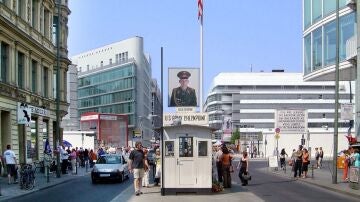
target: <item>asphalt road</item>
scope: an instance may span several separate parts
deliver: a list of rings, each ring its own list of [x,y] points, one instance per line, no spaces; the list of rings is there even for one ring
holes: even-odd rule
[[[311,202],[320,202],[324,201],[329,202],[333,201],[335,202],[342,201],[340,202],[351,201],[360,201],[360,199],[346,196],[346,195],[327,190],[319,187],[294,180],[284,178],[270,173],[261,168],[266,167],[266,161],[250,161],[249,167],[252,178],[248,186],[242,186],[240,191],[246,191],[250,192],[267,202],[291,201],[292,202],[302,201]],[[241,185],[240,180],[237,175],[238,175],[237,170],[232,174],[232,181],[236,183]]]
[[[53,201],[60,202],[67,202],[71,201],[82,202],[84,201],[89,202],[95,201],[100,202],[110,201],[123,191],[127,189],[128,187],[133,185],[133,180],[130,178],[121,183],[117,182],[109,182],[99,183],[94,185],[91,181],[90,175],[86,175],[88,176],[80,177],[75,179],[59,185],[27,195],[23,196],[24,197],[8,200],[14,202],[30,202],[28,201],[45,202]]]
[[[269,202],[283,202],[288,201],[295,202],[299,201],[316,202],[320,202],[324,201],[329,202],[334,201],[335,202],[359,201],[359,199],[351,197],[301,182],[292,180],[264,171],[266,165],[266,161],[251,161],[250,168],[252,179],[247,186],[242,186],[238,177],[237,176],[237,171],[234,172],[232,178],[233,184],[237,184],[241,186],[233,186],[230,192],[246,192],[251,193],[252,196],[258,200]],[[89,174],[88,176],[80,177],[68,182],[37,192],[24,196],[20,198],[12,199],[11,202],[27,202],[32,201],[41,202],[46,201],[67,202],[71,201],[82,202],[105,202],[110,201],[114,198],[125,190],[133,192],[133,189],[128,187],[134,186],[132,178],[121,183],[116,182],[110,183],[103,183],[92,185]],[[246,201],[246,197],[237,199],[235,201]],[[124,195],[130,196],[134,193],[128,193]],[[123,201],[128,201],[125,197]]]

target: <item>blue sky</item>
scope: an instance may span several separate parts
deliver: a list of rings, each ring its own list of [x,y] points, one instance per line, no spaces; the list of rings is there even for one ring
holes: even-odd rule
[[[221,72],[250,72],[250,67],[253,66],[253,72],[263,71],[268,72],[274,69],[283,69],[287,72],[302,72],[302,0],[250,0],[246,1],[240,0],[204,0],[204,84],[205,96],[208,91],[212,79]],[[142,36],[144,40],[145,50],[152,57],[152,75],[160,82],[160,48],[164,46],[164,92],[167,92],[167,67],[200,67],[200,30],[197,18],[197,0],[70,0],[69,5],[71,12],[68,25],[69,29],[68,47],[70,56],[92,49],[135,36]]]

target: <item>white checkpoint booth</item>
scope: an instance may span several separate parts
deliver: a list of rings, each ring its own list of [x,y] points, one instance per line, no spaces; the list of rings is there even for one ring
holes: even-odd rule
[[[164,183],[163,188],[165,194],[188,193],[207,193],[211,192],[212,182],[212,148],[211,135],[212,129],[206,126],[192,125],[180,125],[178,126],[164,126],[164,140],[163,144],[164,150]]]

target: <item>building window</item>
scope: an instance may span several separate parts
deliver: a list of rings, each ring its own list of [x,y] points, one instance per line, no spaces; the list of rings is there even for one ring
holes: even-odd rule
[[[39,8],[39,4],[38,0],[32,0],[32,27],[36,29],[37,31],[38,27],[38,22]]]
[[[56,46],[57,44],[57,32],[58,20],[58,16],[53,16],[53,20],[52,31],[52,40],[54,45]]]
[[[37,153],[38,147],[38,120],[35,116],[35,118],[32,118],[31,123],[31,140],[27,142],[27,148],[29,153],[30,153],[28,157],[34,159],[34,160],[38,160],[38,151]]]
[[[109,59],[109,63],[111,66],[112,62],[112,59]]]
[[[335,64],[336,56],[336,21],[333,21],[324,26],[324,65],[326,66]]]
[[[318,69],[322,67],[322,27],[319,28],[313,32],[313,54],[312,54],[314,70]]]
[[[44,66],[43,69],[43,79],[42,83],[43,89],[43,95],[44,97],[48,97],[48,68]]]
[[[311,24],[311,0],[304,0],[304,28],[306,28],[310,26]]]
[[[24,88],[24,83],[25,85],[24,79],[25,81],[24,73],[25,75],[24,69],[25,71],[24,65],[25,61],[24,61],[25,59],[24,54],[20,52],[18,52],[18,85],[20,88]]]
[[[7,75],[9,71],[9,45],[2,42],[1,45],[1,60],[0,62],[1,66],[0,77],[0,81],[5,82],[9,81],[8,80],[8,75]]]
[[[50,11],[46,9],[44,9],[44,32],[43,32],[45,37],[48,38],[49,38],[50,21]]]
[[[57,82],[56,71],[54,71],[53,74],[53,98],[55,98],[56,100],[57,96]]]
[[[32,92],[36,93],[37,91],[37,62],[34,60],[32,60],[31,75],[31,80]]]
[[[43,144],[44,146],[46,141],[49,137],[49,132],[48,134],[49,128],[49,121],[47,120],[43,120],[42,134],[43,140]]]
[[[25,0],[18,0],[17,5],[18,10],[17,13],[18,11],[18,16],[19,16],[24,19],[25,19],[25,6],[26,6],[25,2],[26,4]]]
[[[330,14],[336,10],[336,0],[325,0],[323,1],[324,11],[324,16],[326,16]]]
[[[346,58],[346,43],[350,38],[354,36],[356,24],[355,26],[355,14],[353,11],[353,13],[346,15],[340,18],[340,61],[345,60]]]
[[[322,0],[312,0],[312,21],[315,22],[322,18]]]
[[[326,118],[326,114],[324,112],[322,115],[322,118]]]
[[[304,39],[304,64],[305,74],[307,74],[311,72],[312,71],[311,64],[311,34],[308,34]]]
[[[323,99],[323,95],[321,93],[319,96],[319,99]]]

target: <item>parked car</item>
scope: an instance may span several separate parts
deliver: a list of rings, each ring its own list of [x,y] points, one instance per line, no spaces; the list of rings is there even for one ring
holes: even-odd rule
[[[129,179],[129,174],[128,165],[126,161],[122,155],[118,154],[104,154],[106,155],[101,155],[96,162],[91,172],[91,175],[92,183],[96,183],[101,180],[117,180],[121,182],[125,179]]]

